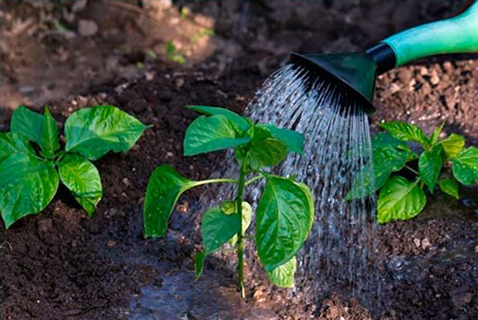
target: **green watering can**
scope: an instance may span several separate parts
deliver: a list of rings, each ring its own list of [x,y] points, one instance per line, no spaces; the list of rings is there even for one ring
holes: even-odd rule
[[[324,77],[338,85],[347,94],[360,103],[365,112],[372,113],[376,110],[372,104],[376,76],[394,68],[401,66],[411,61],[424,57],[441,54],[478,52],[478,1],[476,1],[463,12],[457,16],[448,19],[430,23],[409,29],[389,37],[362,53],[328,54],[309,54],[303,55],[292,52],[290,60],[294,64],[303,67],[319,76]]]

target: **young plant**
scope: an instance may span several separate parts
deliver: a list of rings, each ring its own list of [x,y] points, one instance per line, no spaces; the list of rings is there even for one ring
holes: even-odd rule
[[[177,49],[173,42],[170,40],[166,42],[164,49],[167,60],[180,64],[184,64],[186,61],[184,55],[181,50]]]
[[[59,130],[56,122],[46,106],[43,116],[20,105],[14,112],[11,121],[11,132],[0,132],[0,211],[7,229],[15,222],[26,215],[39,213],[50,203],[57,191],[60,180],[72,193],[75,199],[91,217],[102,197],[102,187],[99,172],[91,161],[99,159],[110,151],[119,152],[128,151],[136,142],[146,128],[140,121],[113,106],[97,106],[78,110],[69,116],[65,123],[64,132],[66,143],[63,151],[60,147]]]
[[[239,166],[239,179],[225,178],[197,181],[192,181],[185,178],[168,165],[161,165],[152,173],[147,187],[144,210],[145,237],[161,237],[166,233],[170,216],[180,195],[190,188],[211,183],[231,183],[237,186],[236,199],[226,200],[217,207],[208,209],[202,218],[201,229],[204,251],[195,254],[196,277],[201,275],[206,256],[229,242],[236,248],[238,259],[238,285],[243,297],[245,296],[244,285],[244,273],[243,240],[252,218],[252,207],[244,201],[246,187],[258,180],[265,179],[266,183],[256,211],[255,239],[258,255],[271,282],[282,287],[290,287],[294,285],[294,275],[296,268],[295,256],[308,236],[314,218],[314,207],[312,193],[305,184],[286,178],[265,172],[263,168],[275,166],[284,160],[289,152],[302,153],[303,136],[295,131],[281,129],[269,124],[255,124],[250,120],[226,109],[202,106],[191,106],[190,109],[205,114],[191,123],[187,129],[184,141],[184,155],[189,156],[232,148]]]
[[[478,148],[472,146],[465,148],[465,138],[454,133],[443,139],[438,138],[442,131],[443,125],[436,129],[431,136],[426,136],[420,128],[414,125],[397,121],[382,124],[387,133],[380,133],[373,137],[372,142],[373,161],[365,166],[363,170],[357,175],[351,190],[347,195],[348,200],[364,197],[380,189],[378,200],[378,223],[384,223],[395,220],[407,220],[416,216],[424,209],[427,199],[424,191],[425,186],[432,195],[438,186],[445,193],[457,199],[459,198],[459,183],[469,187],[478,181]],[[417,153],[411,149],[409,144],[414,144],[420,146],[420,151]],[[399,171],[413,177],[412,181],[399,174],[391,174]],[[446,167],[451,167],[452,175],[442,169]],[[410,162],[414,163],[418,162],[418,168],[412,166]]]

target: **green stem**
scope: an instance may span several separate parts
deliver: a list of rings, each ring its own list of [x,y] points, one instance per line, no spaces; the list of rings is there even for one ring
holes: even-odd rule
[[[235,179],[225,178],[222,178],[218,179],[211,179],[199,181],[196,181],[194,186],[198,186],[206,184],[217,183],[237,183],[237,180]]]
[[[418,172],[409,166],[407,165],[404,167],[406,168],[412,172],[419,176],[419,172]]]
[[[67,153],[65,150],[62,150],[58,152],[54,155],[53,160],[56,165],[61,162],[64,157]]]
[[[260,179],[264,177],[261,175],[257,175],[259,176],[256,176],[245,182],[245,186],[247,186]]]
[[[242,160],[241,166],[236,202],[237,210],[240,216],[240,220],[239,229],[237,236],[238,260],[238,286],[241,293],[242,298],[245,298],[244,275],[244,257],[243,250],[244,252],[243,243],[242,216],[242,200],[245,184],[245,180],[247,172],[246,163],[245,159]]]

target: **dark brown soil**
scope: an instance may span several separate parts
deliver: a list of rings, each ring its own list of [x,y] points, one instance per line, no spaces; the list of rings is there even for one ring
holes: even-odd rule
[[[461,190],[462,196],[459,201],[450,200],[441,193],[430,198],[425,212],[412,221],[392,223],[380,227],[381,250],[384,264],[382,290],[378,298],[383,304],[379,310],[369,311],[355,299],[346,299],[338,295],[324,299],[317,306],[305,305],[300,295],[291,298],[285,291],[272,289],[261,275],[249,269],[248,300],[242,301],[236,291],[234,275],[218,257],[207,261],[204,277],[193,283],[193,256],[198,248],[198,200],[204,189],[193,190],[181,198],[166,238],[158,240],[144,240],[142,233],[142,204],[149,175],[158,164],[169,163],[190,179],[205,179],[220,162],[221,154],[188,158],[182,157],[182,140],[186,128],[196,115],[182,107],[191,104],[223,106],[242,112],[264,79],[286,61],[289,52],[335,52],[360,50],[401,29],[448,16],[467,1],[325,1],[315,4],[308,2],[202,2],[187,6],[187,18],[180,19],[180,7],[159,1],[143,1],[145,8],[140,10],[135,1],[108,3],[96,1],[75,12],[70,4],[66,8],[28,2],[4,1],[2,9],[2,79],[0,107],[1,130],[7,130],[11,111],[20,103],[38,108],[47,103],[60,123],[75,109],[98,104],[113,104],[152,126],[129,153],[120,155],[111,154],[96,162],[102,177],[104,196],[94,217],[89,219],[64,188],[43,213],[22,219],[1,233],[2,319],[436,319],[478,319],[478,199],[476,187]],[[444,132],[464,134],[471,144],[478,144],[478,81],[478,60],[475,54],[424,59],[378,78],[375,103],[379,111],[371,117],[373,133],[382,120],[400,119],[417,123],[428,133],[445,120]],[[187,63],[180,65],[167,60],[163,48],[169,39],[183,50]],[[95,21],[99,29],[89,37],[78,34],[80,20]],[[55,19],[61,20],[71,33],[60,32],[52,26]],[[205,28],[214,28],[215,36],[202,35]]]

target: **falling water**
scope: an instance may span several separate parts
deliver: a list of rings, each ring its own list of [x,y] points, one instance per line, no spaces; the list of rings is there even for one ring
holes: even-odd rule
[[[315,302],[325,295],[334,292],[348,293],[360,298],[364,304],[370,306],[372,300],[379,296],[379,275],[377,265],[378,238],[376,224],[376,197],[348,201],[344,198],[351,188],[354,178],[371,157],[371,147],[368,118],[356,101],[340,88],[330,81],[299,67],[289,64],[270,77],[248,106],[247,111],[251,118],[260,122],[273,123],[280,127],[293,129],[305,135],[304,154],[300,156],[290,156],[281,167],[280,173],[284,175],[295,175],[299,181],[304,182],[312,189],[315,197],[315,221],[310,235],[299,255],[298,284],[296,289],[306,293],[309,302]]]
[[[372,309],[378,306],[376,300],[380,295],[380,283],[378,265],[378,233],[376,221],[376,196],[349,201],[345,197],[358,173],[371,158],[371,147],[368,118],[358,103],[339,87],[330,81],[299,67],[289,64],[279,70],[269,78],[248,106],[246,112],[253,120],[263,123],[273,123],[279,127],[292,129],[305,134],[304,153],[300,155],[290,155],[286,160],[275,172],[284,176],[296,176],[297,180],[306,183],[311,189],[315,197],[315,221],[308,239],[299,253],[296,286],[289,294],[303,296],[308,304],[318,303],[328,294],[337,293],[347,297],[356,296],[363,305]],[[226,199],[234,199],[235,188],[230,185],[224,185],[220,191],[210,189],[204,193],[202,202],[207,205],[204,209],[211,206],[211,199],[216,199],[215,205]],[[238,169],[231,152],[225,169],[214,172],[213,177],[236,177]],[[247,242],[246,247],[247,260],[254,266],[257,262],[253,246]],[[252,200],[257,203],[262,190],[260,183],[252,192]],[[365,180],[371,181],[372,178],[362,176],[363,180],[361,184],[366,188]]]

